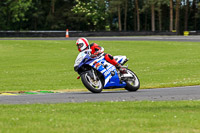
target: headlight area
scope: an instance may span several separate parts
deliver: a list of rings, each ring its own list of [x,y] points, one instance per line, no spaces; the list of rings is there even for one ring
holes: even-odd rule
[[[75,72],[79,71],[78,70],[78,66],[75,66],[74,69]]]
[[[83,59],[85,57],[82,57],[78,58],[75,62],[74,67],[79,65]]]

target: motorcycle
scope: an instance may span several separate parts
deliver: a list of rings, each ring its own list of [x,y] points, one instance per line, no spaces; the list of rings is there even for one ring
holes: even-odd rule
[[[123,66],[128,60],[126,56],[114,56],[114,59],[119,63],[125,68],[128,70],[125,74],[121,74],[116,68],[116,67],[106,61],[103,55],[93,58],[91,56],[91,51],[90,49],[79,53],[75,61],[74,68],[75,71],[80,75],[77,79],[81,78],[82,82],[86,88],[90,91],[94,93],[100,93],[104,89],[124,88],[129,91],[136,91],[138,90],[140,86],[140,82],[136,74],[127,67],[129,66]]]

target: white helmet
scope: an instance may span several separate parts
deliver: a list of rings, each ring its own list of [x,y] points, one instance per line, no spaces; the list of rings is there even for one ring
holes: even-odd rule
[[[87,39],[85,38],[79,38],[76,42],[76,44],[78,48],[79,51],[81,52],[85,50],[89,45],[89,43]]]

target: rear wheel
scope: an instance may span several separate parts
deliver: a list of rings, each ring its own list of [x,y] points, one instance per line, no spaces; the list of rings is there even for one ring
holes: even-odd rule
[[[140,82],[137,76],[134,72],[129,69],[127,69],[127,72],[131,74],[133,77],[129,78],[125,81],[127,85],[126,85],[125,89],[129,91],[137,91],[138,90],[140,86]]]
[[[90,72],[86,72],[81,75],[81,79],[85,87],[90,91],[94,93],[100,93],[102,90],[104,86],[103,82],[97,77],[99,76],[96,76],[96,80],[94,80],[94,78],[88,73]]]

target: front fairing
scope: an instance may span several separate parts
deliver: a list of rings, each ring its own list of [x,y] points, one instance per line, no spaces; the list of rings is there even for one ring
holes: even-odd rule
[[[77,72],[79,68],[80,70],[81,66],[88,64],[89,64],[94,60],[96,59],[91,58],[89,55],[84,52],[80,52],[75,61],[74,68],[75,71]]]
[[[80,52],[77,57],[75,61],[74,67],[78,66],[82,61],[85,57],[86,56],[88,55],[83,52]]]

